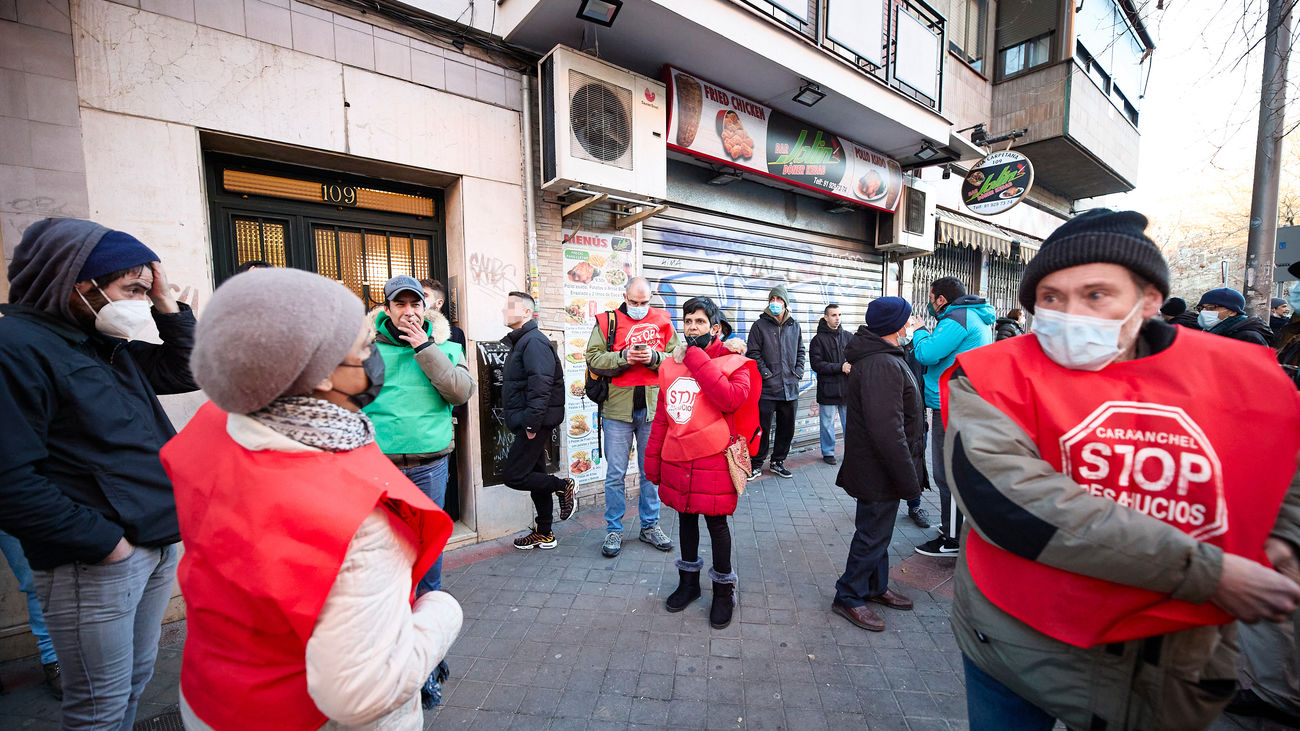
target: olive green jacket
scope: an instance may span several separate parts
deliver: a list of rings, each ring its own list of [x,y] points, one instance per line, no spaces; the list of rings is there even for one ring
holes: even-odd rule
[[[1197,628],[1146,639],[1082,649],[1047,636],[993,605],[974,584],[963,552],[957,564],[951,622],[960,650],[977,666],[1021,696],[1056,716],[1072,729],[1205,729],[1220,713],[1234,691],[1238,650],[1236,623]],[[1103,501],[1079,499],[1087,493],[1041,458],[1031,438],[1016,422],[982,398],[959,370],[949,381],[949,413],[943,455],[953,494],[969,517],[963,488],[981,479],[1013,504],[1057,528],[1036,560],[1067,571],[1154,590],[1195,604],[1208,601],[1217,588],[1223,560],[1221,548],[1195,540],[1175,527],[1134,511],[1117,509]],[[1300,474],[1297,470],[1272,534],[1300,546]],[[972,530],[996,545],[999,526],[987,526],[967,517],[962,542]],[[954,474],[954,451],[960,447],[964,473]],[[1051,586],[1027,586],[1024,591],[1052,591]]]

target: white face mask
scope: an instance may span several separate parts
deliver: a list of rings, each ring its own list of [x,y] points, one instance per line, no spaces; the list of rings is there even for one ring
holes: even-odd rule
[[[162,342],[152,315],[150,302],[146,300],[110,300],[101,288],[96,287],[108,302],[96,313],[95,326],[98,331],[111,337],[161,344]],[[93,309],[82,293],[78,293],[89,308]]]
[[[649,305],[641,306],[634,306],[628,305],[626,309],[629,317],[634,320],[640,320],[646,317],[650,309]]]
[[[1040,308],[1035,312],[1035,321],[1033,329],[1044,352],[1051,360],[1068,369],[1094,372],[1103,369],[1123,353],[1120,343],[1120,338],[1124,325],[1142,306],[1144,299],[1140,298],[1127,316],[1118,320],[1071,314]]]
[[[1207,311],[1199,312],[1197,319],[1198,323],[1202,329],[1207,331],[1217,325],[1220,321],[1217,311]]]

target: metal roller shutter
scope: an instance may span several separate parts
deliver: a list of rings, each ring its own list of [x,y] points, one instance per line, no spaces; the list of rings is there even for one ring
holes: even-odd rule
[[[841,307],[843,325],[854,332],[864,321],[867,303],[882,295],[883,263],[868,242],[836,238],[676,206],[670,211],[642,223],[642,270],[663,298],[677,328],[681,328],[680,306],[693,296],[711,296],[743,338],[766,304],[769,288],[785,283],[792,299],[791,311],[800,325],[807,348],[826,305],[834,302]],[[801,385],[794,446],[814,444],[818,441],[815,376],[808,365]]]

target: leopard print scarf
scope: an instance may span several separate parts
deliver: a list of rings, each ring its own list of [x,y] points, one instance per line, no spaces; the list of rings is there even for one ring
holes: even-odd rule
[[[364,413],[354,412],[324,400],[307,396],[289,396],[278,398],[264,408],[248,415],[269,428],[295,441],[330,452],[348,451],[362,447],[374,441],[374,431],[372,423]]]

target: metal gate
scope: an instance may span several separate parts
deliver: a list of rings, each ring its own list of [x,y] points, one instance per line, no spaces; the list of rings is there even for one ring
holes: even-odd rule
[[[981,252],[974,248],[938,243],[933,254],[914,259],[912,302],[915,311],[923,314],[932,326],[933,322],[925,313],[929,298],[929,287],[932,282],[942,277],[953,276],[962,281],[968,292],[977,292],[979,287],[982,258]]]
[[[826,304],[839,304],[844,326],[853,331],[864,321],[867,303],[883,294],[883,259],[864,241],[853,241],[676,206],[669,212],[645,221],[642,230],[642,267],[645,276],[654,284],[675,324],[680,328],[680,306],[690,297],[704,295],[713,298],[740,335],[744,337],[767,303],[768,289],[783,283],[791,294],[790,311],[800,325],[805,347],[814,335]],[[815,443],[819,435],[815,380],[811,367],[806,364],[796,415],[794,446]]]
[[[1011,257],[995,253],[989,253],[988,280],[983,294],[999,317],[1005,317],[1008,310],[1020,307],[1018,296],[1019,287],[1026,265],[1019,257]]]

